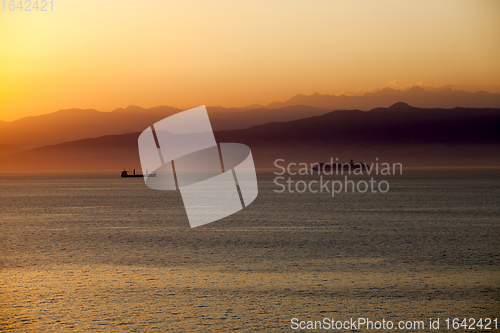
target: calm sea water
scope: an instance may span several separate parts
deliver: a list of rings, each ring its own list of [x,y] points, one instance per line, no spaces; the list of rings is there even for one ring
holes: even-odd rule
[[[405,170],[403,176],[382,177],[390,182],[389,193],[344,193],[334,196],[323,193],[275,193],[274,175],[270,172],[259,172],[259,196],[253,204],[232,216],[199,228],[190,229],[179,193],[148,190],[141,179],[120,179],[116,173],[0,174],[0,332],[124,331],[131,332],[212,332],[239,331],[291,332],[290,319],[321,320],[326,317],[341,320],[363,317],[373,320],[426,320],[430,318],[498,317],[500,292],[500,171],[496,169],[423,170]],[[293,178],[311,181],[314,175]]]

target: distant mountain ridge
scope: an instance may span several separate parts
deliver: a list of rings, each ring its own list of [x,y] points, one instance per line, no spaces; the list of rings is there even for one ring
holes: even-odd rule
[[[82,139],[142,131],[157,121],[183,111],[179,109],[167,106],[160,106],[147,109],[136,106],[130,106],[123,109],[117,109],[112,112],[101,112],[91,109],[67,109],[44,115],[27,117],[11,122],[0,123],[0,145],[14,146],[28,149]],[[249,110],[217,107],[209,107],[208,111],[213,130],[239,129],[276,121],[285,121],[299,119],[327,113],[332,110],[306,106],[288,106],[271,110],[262,108]]]
[[[388,88],[358,96],[339,96],[315,94],[308,96],[299,94],[284,102],[277,102],[264,106],[255,104],[240,108],[207,107],[213,129],[217,131],[222,130],[242,129],[273,122],[281,122],[306,118],[325,114],[334,110],[369,110],[379,107],[387,107],[397,102],[404,102],[415,106],[427,108],[431,107],[450,108],[459,107],[500,108],[500,95],[483,92],[471,93],[459,90],[445,89],[438,91],[429,91],[417,86],[404,91]],[[91,109],[68,109],[42,115],[27,117],[11,122],[0,121],[0,146],[14,146],[24,150],[54,144],[88,138],[136,132],[140,132],[155,122],[181,111],[181,109],[168,106],[156,106],[148,109],[132,105],[125,108],[120,108],[110,112],[101,112]]]
[[[277,122],[260,125],[245,129],[220,131],[214,132],[217,142],[237,142],[247,144],[251,149],[257,168],[273,168],[273,161],[277,159],[299,162],[323,162],[331,157],[339,157],[342,162],[352,159],[368,162],[378,161],[393,162],[401,162],[407,165],[443,166],[476,165],[500,166],[500,132],[500,109],[480,109],[466,108],[444,109],[428,109],[416,108],[404,103],[397,103],[388,108],[377,108],[367,112],[356,110],[337,111],[318,116],[285,122]],[[101,170],[140,169],[137,141],[140,132],[117,135],[111,135],[48,146],[5,156],[0,159],[0,171]]]
[[[367,112],[359,110],[341,110],[309,118],[279,123],[271,123],[240,130],[222,131],[218,132],[218,141],[225,142],[231,140],[248,144],[267,143],[290,145],[306,143],[317,145],[329,144],[334,146],[339,144],[348,145],[356,144],[363,145],[375,144],[379,145],[392,144],[404,145],[421,144],[481,145],[500,144],[500,109],[478,108],[428,109],[414,107],[399,101],[388,108],[376,108]]]
[[[426,90],[419,86],[415,86],[407,90],[401,90],[389,88],[385,88],[375,92],[368,92],[361,96],[333,95],[322,95],[318,93],[308,96],[301,94],[296,95],[284,102],[275,102],[266,106],[266,108],[279,108],[291,105],[306,105],[330,109],[357,109],[366,111],[378,107],[387,107],[397,102],[404,102],[416,107],[427,108],[449,108],[460,107],[483,108],[500,108],[500,94],[481,91],[472,93],[470,92],[448,88],[436,91]]]

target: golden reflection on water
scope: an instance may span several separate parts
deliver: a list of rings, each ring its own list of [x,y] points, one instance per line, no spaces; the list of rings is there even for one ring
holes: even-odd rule
[[[4,271],[0,271],[0,332],[34,332],[31,320],[28,315],[26,306],[20,302],[29,302],[29,299],[19,299],[19,296],[22,292],[15,283],[9,283],[16,279],[16,277],[12,276]],[[29,295],[25,295],[26,298]]]
[[[172,195],[146,189],[143,183],[112,178],[72,177],[55,182],[51,178],[34,181],[30,177],[0,180],[0,332],[117,332],[124,331],[223,332],[233,330],[273,332],[290,331],[290,319],[320,320],[326,317],[338,320],[362,317],[378,320],[426,320],[430,317],[474,318],[498,316],[500,291],[498,200],[500,180],[497,172],[469,171],[465,175],[448,171],[437,174],[433,172],[409,173],[404,177],[391,180],[391,191],[386,195],[364,195],[352,193],[334,198],[313,193],[275,195],[274,175],[259,175],[259,198],[241,213],[203,228],[189,229],[181,199]]]
[[[400,320],[424,320],[441,316],[476,317],[493,316],[498,313],[498,292],[490,292],[498,289],[498,271],[466,272],[422,268],[418,270],[401,267],[397,270],[382,272],[370,268],[332,272],[320,271],[321,262],[310,262],[310,270],[273,271],[264,262],[246,270],[242,266],[236,270],[216,266],[197,269],[182,267],[175,268],[107,265],[85,266],[64,265],[32,270],[10,269],[2,271],[1,331],[27,332],[100,331],[159,330],[214,332],[232,329],[276,331],[287,330],[290,326],[290,319],[295,317],[306,320],[320,320],[326,317],[339,320],[362,316],[375,319]],[[347,268],[352,259],[343,263]]]

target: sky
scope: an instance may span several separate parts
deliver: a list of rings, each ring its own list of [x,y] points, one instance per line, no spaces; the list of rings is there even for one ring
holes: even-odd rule
[[[130,105],[149,107],[164,105],[185,108],[201,105],[242,106],[283,101],[299,93],[308,95],[318,92],[322,94],[360,93],[386,87],[403,88],[418,84],[432,87],[450,85],[456,90],[500,92],[500,0],[436,0],[400,1],[322,0],[300,1],[290,0],[254,1],[161,1],[99,0],[73,1],[53,0],[53,12],[47,4],[48,12],[16,10],[0,7],[0,120],[10,121],[27,116],[48,113],[62,109],[77,108],[107,111]]]

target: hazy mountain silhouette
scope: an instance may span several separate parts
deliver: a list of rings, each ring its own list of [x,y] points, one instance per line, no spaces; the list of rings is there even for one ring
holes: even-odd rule
[[[30,148],[91,137],[97,137],[110,134],[120,134],[141,131],[152,123],[166,116],[171,115],[181,110],[168,107],[160,107],[147,110],[132,106],[126,109],[119,109],[112,112],[101,112],[90,109],[85,110],[77,109],[63,110],[48,114],[23,118],[12,122],[0,124],[0,144],[7,144],[25,148]],[[141,112],[140,117],[137,112]]]
[[[494,94],[483,92],[472,93],[458,90],[445,89],[438,91],[427,91],[418,86],[404,91],[387,88],[360,96],[336,96],[316,94],[309,96],[299,94],[284,102],[272,103],[265,107],[255,104],[246,107],[238,108],[208,107],[211,124],[214,130],[242,129],[271,122],[280,122],[306,118],[324,114],[333,110],[350,109],[369,110],[380,106],[385,107],[400,101],[422,107],[436,107],[451,108],[456,106],[469,107],[500,107],[500,94]],[[12,122],[0,121],[0,145],[8,145],[26,149],[38,147],[81,139],[142,131],[153,123],[182,110],[167,106],[160,106],[147,109],[136,106],[129,106],[125,108],[120,108],[110,112],[101,112],[94,110],[69,109],[43,115],[23,118]]]
[[[288,144],[299,143],[328,144],[351,143],[362,144],[374,143],[381,144],[409,144],[418,143],[429,144],[500,144],[500,109],[479,109],[465,108],[443,109],[426,109],[413,107],[405,103],[399,102],[387,108],[377,108],[368,112],[357,110],[346,110],[331,112],[321,116],[281,123],[272,123],[236,131],[222,131],[217,133],[219,141],[234,140],[238,142],[253,144],[260,142],[264,144],[268,142],[276,143],[281,142]]]
[[[218,142],[235,142],[244,143],[250,146],[257,166],[263,168],[272,168],[274,160],[279,158],[299,162],[315,162],[327,160],[331,157],[338,157],[342,160],[352,159],[373,162],[378,157],[380,161],[401,162],[411,165],[426,165],[430,166],[449,165],[500,165],[500,109],[481,109],[465,108],[443,109],[424,109],[412,107],[405,103],[397,103],[388,108],[377,108],[367,112],[356,110],[331,112],[320,116],[285,122],[276,122],[239,130],[217,131],[215,135]],[[140,169],[137,140],[140,133],[130,133],[82,140],[44,147],[6,156],[0,160],[0,171],[67,170],[98,170],[132,168]]]
[[[375,92],[367,93],[362,96],[339,96],[315,94],[308,96],[301,94],[295,96],[285,102],[278,102],[272,103],[265,107],[255,104],[246,107],[238,108],[208,107],[212,126],[216,130],[240,129],[276,121],[286,121],[298,119],[324,114],[332,110],[345,109],[369,110],[380,106],[385,107],[401,101],[420,107],[436,107],[451,108],[456,106],[469,107],[500,107],[500,94],[494,94],[483,92],[472,93],[448,88],[437,91],[427,91],[417,86],[405,91],[388,88]],[[160,106],[147,109],[136,106],[117,109],[112,112],[100,112],[93,110],[69,109],[39,116],[27,117],[11,122],[0,121],[0,145],[12,145],[26,149],[80,139],[141,131],[152,123],[181,111],[180,109],[167,106]]]
[[[308,117],[325,114],[333,110],[324,109],[310,106],[300,105],[293,105],[271,110],[264,108],[253,109],[245,111],[226,113],[214,113],[211,108],[207,108],[212,126],[215,131],[233,129],[241,129],[272,122],[280,122],[307,118]]]
[[[112,112],[101,112],[91,109],[84,110],[78,109],[63,110],[48,114],[23,118],[12,122],[0,122],[0,145],[12,145],[26,149],[81,139],[142,131],[152,124],[164,118],[172,115],[183,110],[165,106],[160,106],[147,109],[136,106],[128,106],[130,107],[117,109]],[[284,121],[298,119],[326,113],[332,111],[308,106],[290,106],[273,110],[264,109],[246,110],[233,108],[209,107],[208,110],[213,129],[217,130],[245,128],[274,121]]]
[[[431,108],[448,108],[461,107],[484,108],[500,108],[500,94],[481,91],[473,93],[460,90],[454,90],[447,88],[436,91],[426,90],[419,86],[415,86],[405,91],[389,88],[384,88],[379,91],[366,93],[362,96],[330,95],[322,95],[318,93],[308,96],[301,94],[295,96],[284,102],[278,102],[272,103],[266,106],[268,108],[279,108],[291,105],[306,105],[329,109],[351,109],[370,110],[377,107],[387,107],[397,102],[404,102],[416,107]]]
[[[139,157],[138,153],[137,140],[140,133],[131,133],[127,134],[106,136],[96,138],[79,140],[55,145],[46,146],[10,155],[0,157],[0,171],[45,171],[68,170],[111,170],[115,169],[119,170],[125,167],[140,168]]]
[[[0,145],[0,156],[2,155],[6,155],[16,153],[22,151],[22,149],[16,146],[10,145]]]

